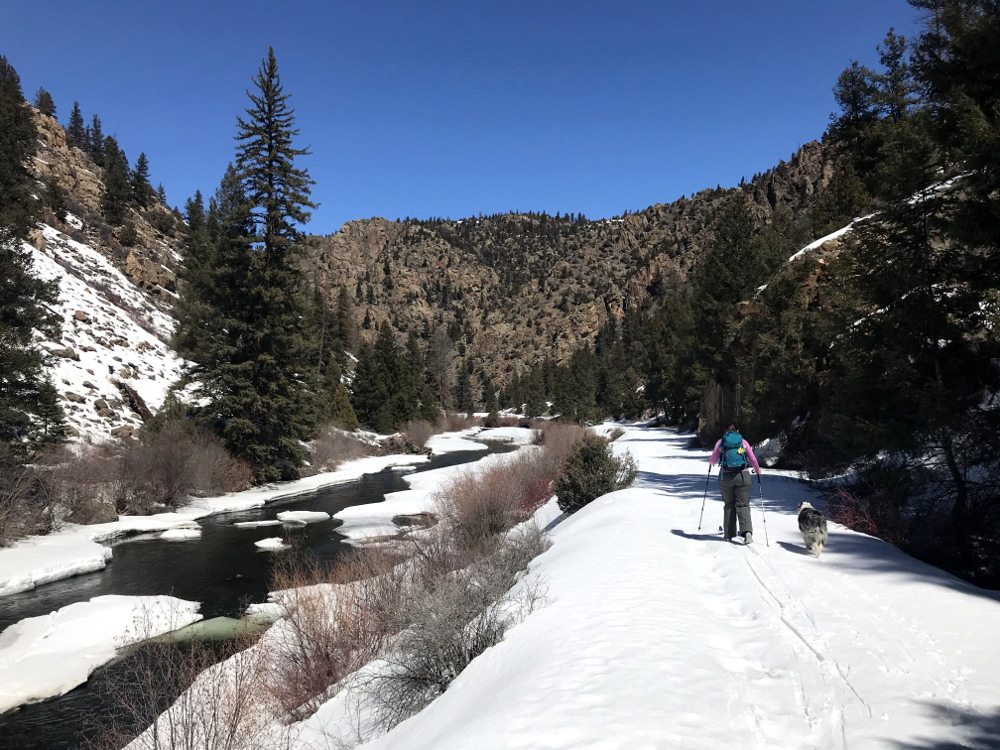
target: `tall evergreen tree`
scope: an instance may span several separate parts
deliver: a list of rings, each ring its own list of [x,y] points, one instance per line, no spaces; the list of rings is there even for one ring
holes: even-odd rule
[[[281,85],[272,49],[254,79],[254,92],[247,91],[252,105],[238,121],[236,167],[228,171],[216,199],[218,232],[206,302],[213,317],[208,341],[196,347],[193,370],[210,405],[206,410],[233,453],[250,461],[260,481],[293,474],[303,455],[302,442],[316,431],[326,402],[321,395],[307,322],[310,316],[297,263],[302,235],[298,227],[309,219],[309,173],[294,166],[294,159],[308,152],[292,147],[294,116]]]
[[[841,148],[852,161],[856,170],[863,174],[867,174],[871,167],[873,157],[867,131],[878,119],[878,113],[876,97],[875,75],[870,69],[853,60],[850,65],[841,73],[834,89],[835,98],[840,108],[840,113],[831,115],[830,137],[835,145]]]
[[[87,128],[87,146],[85,150],[91,158],[97,165],[102,167],[105,165],[104,158],[104,153],[105,139],[102,130],[102,125],[99,115],[93,114],[91,125]]]
[[[54,118],[56,113],[56,106],[50,93],[41,86],[36,93],[34,103],[35,108],[41,113]]]
[[[104,142],[103,150],[105,171],[104,176],[104,185],[102,195],[102,211],[106,220],[114,226],[120,226],[124,224],[128,214],[129,205],[133,197],[129,174],[129,169],[127,159],[124,153],[118,146],[116,139],[109,135]]]
[[[78,102],[74,102],[69,119],[66,131],[67,137],[72,145],[85,150],[88,144],[86,131],[81,110]]]
[[[915,91],[916,86],[907,58],[907,43],[904,36],[897,35],[891,27],[878,51],[883,71],[875,77],[875,103],[882,111],[884,116],[894,123],[901,122],[916,102]]]
[[[161,182],[157,187],[156,192],[157,198],[162,206],[166,208],[168,207],[167,198],[164,186]]]
[[[154,193],[149,181],[149,168],[147,156],[144,152],[141,152],[137,160],[135,167],[132,172],[130,181],[132,196],[139,206],[145,208],[152,204],[151,203]]]
[[[33,340],[36,330],[49,338],[58,338],[59,320],[51,311],[57,302],[58,288],[56,282],[45,282],[34,275],[31,253],[23,245],[36,219],[38,207],[32,196],[34,181],[27,167],[36,150],[37,134],[32,117],[23,97],[18,74],[4,57],[0,56],[0,170],[0,439],[21,444],[26,440],[43,440],[52,435],[61,419],[54,391],[43,370],[44,356]]]

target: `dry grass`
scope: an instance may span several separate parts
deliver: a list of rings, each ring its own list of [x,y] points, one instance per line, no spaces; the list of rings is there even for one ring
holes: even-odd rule
[[[311,468],[314,473],[332,471],[344,462],[372,455],[374,451],[371,446],[359,440],[348,432],[335,425],[327,425],[313,442],[310,451],[310,460]]]
[[[856,531],[883,539],[896,546],[905,547],[910,536],[906,521],[900,510],[903,499],[886,490],[873,492],[867,497],[863,498],[843,488],[837,487],[826,493],[826,514],[829,520]]]

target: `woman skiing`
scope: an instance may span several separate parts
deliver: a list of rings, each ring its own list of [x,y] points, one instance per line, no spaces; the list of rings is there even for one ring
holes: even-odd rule
[[[752,484],[751,465],[759,476],[760,467],[751,447],[739,432],[738,425],[734,422],[729,425],[724,435],[716,444],[710,459],[710,467],[717,463],[721,464],[718,480],[724,504],[724,521],[723,530],[725,539],[730,542],[736,535],[738,518],[740,535],[746,544],[753,543],[750,505],[750,496]]]

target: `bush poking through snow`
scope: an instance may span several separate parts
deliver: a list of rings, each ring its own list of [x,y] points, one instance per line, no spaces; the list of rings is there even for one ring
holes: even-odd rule
[[[119,513],[146,514],[164,506],[171,507],[179,504],[190,496],[211,496],[244,489],[251,484],[252,474],[247,464],[232,457],[226,450],[222,440],[213,434],[202,431],[187,431],[180,423],[169,423],[157,432],[141,432],[139,441],[125,441],[120,446],[118,454],[118,474],[114,486],[114,497]]]
[[[556,481],[555,486],[559,507],[568,514],[573,513],[602,495],[629,487],[634,481],[638,473],[634,458],[628,453],[616,458],[606,440],[593,436],[587,436],[576,446],[566,465],[564,472]]]
[[[360,677],[354,689],[370,712],[371,725],[358,733],[363,737],[369,733],[384,733],[418,712],[444,692],[450,684],[475,658],[500,642],[507,631],[538,607],[544,596],[543,587],[537,582],[523,581],[516,586],[520,574],[532,559],[545,550],[548,545],[534,524],[507,534],[494,552],[449,575],[437,579],[433,587],[424,588],[405,598],[400,613],[400,634],[382,657],[380,669]]]
[[[619,427],[616,427],[608,433],[607,440],[609,442],[613,442],[622,437],[625,433],[623,429]]]
[[[47,533],[51,528],[53,521],[50,509],[52,488],[45,476],[32,467],[22,465],[18,457],[9,449],[0,446],[0,547],[8,546],[27,535]]]
[[[348,432],[336,425],[328,425],[321,430],[319,436],[311,443],[309,459],[312,471],[316,473],[332,471],[344,462],[372,455],[373,451],[371,446],[359,440]]]
[[[435,426],[431,422],[424,420],[417,420],[408,423],[404,432],[404,436],[414,445],[419,448],[423,448],[431,437],[435,434],[436,430]]]

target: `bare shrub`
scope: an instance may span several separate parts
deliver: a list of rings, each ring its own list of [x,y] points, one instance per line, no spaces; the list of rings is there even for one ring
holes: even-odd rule
[[[825,494],[826,513],[829,520],[856,531],[883,539],[897,546],[905,546],[909,539],[907,525],[902,513],[900,499],[889,490],[877,490],[863,497],[838,486]]]
[[[517,417],[506,415],[499,415],[497,421],[497,427],[516,427],[520,425],[521,419]]]
[[[470,547],[476,547],[492,537],[512,527],[521,517],[520,507],[519,484],[516,480],[515,471],[511,465],[495,464],[479,471],[466,470],[458,474],[435,494],[434,500],[443,520],[461,543]]]
[[[258,744],[262,734],[268,730],[268,713],[261,711],[262,655],[253,646],[255,636],[246,636],[223,643],[179,642],[170,637],[157,639],[143,644],[127,657],[124,667],[98,684],[113,709],[103,717],[94,735],[86,744],[87,750],[117,750],[127,745],[134,750],[235,750],[254,747],[281,747],[284,743],[272,732],[267,732],[267,745]]]
[[[614,442],[625,434],[625,432],[621,427],[616,427],[607,435],[607,442]]]
[[[409,421],[404,431],[405,437],[412,443],[419,448],[423,448],[427,442],[436,432],[435,427],[431,422],[425,420]]]
[[[66,521],[82,524],[101,523],[116,520],[117,514],[113,493],[113,486],[118,475],[118,459],[111,446],[102,443],[99,445],[79,445],[75,451],[64,449],[49,454],[43,459],[52,480],[54,494]]]
[[[8,546],[27,535],[47,533],[52,527],[51,499],[52,492],[46,477],[34,468],[22,465],[17,455],[9,449],[0,447],[0,547]]]
[[[438,431],[460,431],[472,428],[481,425],[483,421],[479,418],[459,413],[448,413],[440,418],[438,424]]]
[[[249,486],[252,475],[249,466],[229,455],[218,436],[201,430],[189,431],[182,424],[173,422],[154,432],[141,432],[139,441],[125,441],[120,444],[118,459],[118,474],[112,488],[118,512],[145,514],[161,506],[175,506],[191,495],[205,496],[244,489]]]
[[[537,526],[531,525],[506,535],[492,554],[481,557],[452,575],[438,578],[432,588],[422,588],[406,598],[400,610],[400,633],[382,658],[384,667],[361,678],[355,688],[371,711],[372,727],[360,728],[359,734],[387,731],[422,709],[445,691],[450,684],[475,658],[500,642],[508,630],[538,607],[544,596],[542,583],[526,581],[515,587],[521,572],[547,545]]]
[[[542,446],[544,450],[546,473],[550,474],[553,478],[561,473],[567,461],[572,454],[577,443],[594,433],[588,429],[572,423],[552,421],[538,421],[536,425],[536,444]]]
[[[269,663],[265,688],[285,714],[296,720],[307,718],[327,700],[340,681],[377,656],[397,629],[398,609],[406,583],[402,569],[392,565],[392,559],[377,550],[366,550],[325,573],[318,565],[291,558],[276,570],[271,585],[277,589],[274,598],[284,611],[283,619],[266,636]]]
[[[331,471],[344,462],[371,455],[375,452],[371,446],[359,440],[348,432],[335,425],[327,425],[313,442],[310,449],[310,463],[313,470],[317,472]]]

